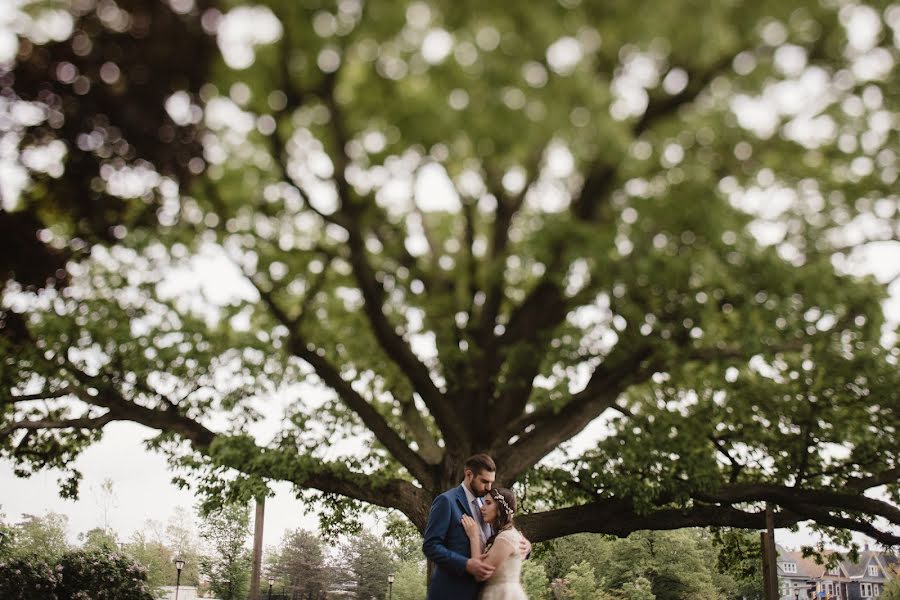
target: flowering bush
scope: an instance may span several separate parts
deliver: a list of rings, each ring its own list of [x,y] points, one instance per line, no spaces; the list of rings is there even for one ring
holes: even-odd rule
[[[0,562],[0,597],[4,600],[153,600],[146,579],[146,571],[122,554],[100,550],[78,550],[65,553],[58,561],[49,561],[39,556],[19,557]]]

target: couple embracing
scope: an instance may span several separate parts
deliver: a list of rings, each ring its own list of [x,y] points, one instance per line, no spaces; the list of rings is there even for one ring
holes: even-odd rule
[[[527,600],[520,578],[522,562],[530,551],[531,543],[512,525],[517,502],[511,490],[493,487],[496,469],[494,461],[486,454],[476,454],[465,461],[464,479],[461,485],[438,496],[433,502],[424,535],[423,552],[435,565],[428,594],[429,600]]]

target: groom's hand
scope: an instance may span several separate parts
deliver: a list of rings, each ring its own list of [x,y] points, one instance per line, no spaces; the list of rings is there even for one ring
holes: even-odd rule
[[[466,571],[474,577],[478,581],[483,581],[490,578],[496,568],[490,565],[480,558],[470,558],[466,564]]]
[[[519,553],[523,560],[527,559],[530,554],[532,549],[532,545],[528,539],[522,536],[520,540],[519,547]]]

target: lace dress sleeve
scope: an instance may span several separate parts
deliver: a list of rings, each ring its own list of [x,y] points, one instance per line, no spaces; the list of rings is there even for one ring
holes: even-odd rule
[[[518,542],[519,538],[517,532],[513,530],[507,530],[499,533],[495,539],[494,538],[493,546],[497,547],[498,551],[509,552],[510,554],[514,554],[518,552]]]

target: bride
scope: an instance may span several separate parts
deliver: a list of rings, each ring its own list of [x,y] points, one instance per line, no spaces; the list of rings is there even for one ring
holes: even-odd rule
[[[500,488],[490,490],[485,496],[481,511],[483,522],[491,525],[494,533],[482,549],[482,533],[479,524],[467,515],[463,515],[462,524],[470,541],[471,557],[480,557],[485,550],[484,560],[496,569],[486,582],[479,596],[480,600],[528,600],[520,581],[522,557],[519,551],[522,534],[513,527],[513,517],[516,506],[515,496],[509,489]]]

